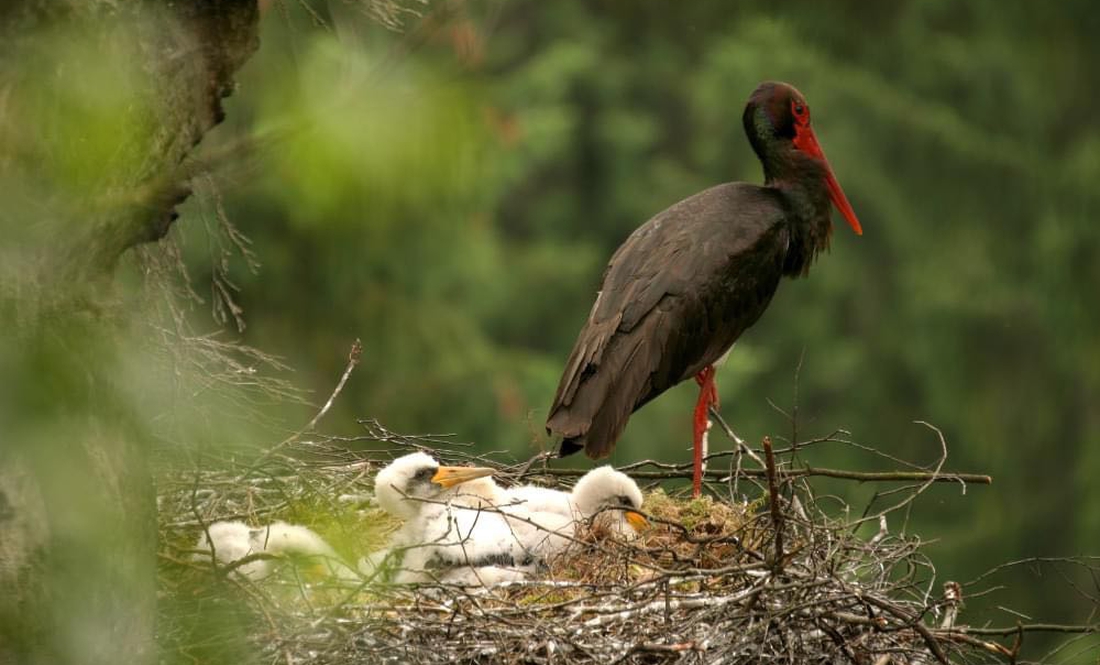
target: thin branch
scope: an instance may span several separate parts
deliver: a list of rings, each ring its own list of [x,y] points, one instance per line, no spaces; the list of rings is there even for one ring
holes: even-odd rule
[[[1079,634],[1100,634],[1100,624],[1064,624],[1042,623],[1032,623],[1030,624],[1019,624],[1015,626],[993,627],[958,627],[950,630],[938,631],[947,634],[963,633],[971,635],[994,636],[1006,636],[1013,635],[1020,631],[1027,633],[1056,633]]]
[[[776,466],[770,437],[764,436],[763,441],[763,447],[765,452],[766,468],[768,484],[770,511],[773,523],[775,552],[773,564],[777,573],[782,568],[783,554],[783,518],[782,511],[779,501],[778,483]]]
[[[800,469],[792,469],[784,472],[785,478],[826,477],[864,482],[910,482],[914,481],[981,484],[986,485],[993,483],[991,476],[982,474],[947,472],[912,472],[904,471],[862,472],[816,467],[808,467]],[[690,479],[693,474],[689,471],[632,471],[631,477],[642,480]],[[584,469],[557,469],[550,468],[531,473],[534,476],[543,475],[568,478],[581,476],[589,471]],[[704,473],[704,478],[718,482],[725,482],[729,475],[727,471],[711,470]],[[765,468],[759,469],[742,469],[741,474],[747,477],[766,478],[768,473]]]
[[[873,595],[865,595],[861,597],[869,603],[887,612],[903,622],[907,626],[911,627],[918,632],[932,653],[942,665],[950,665],[947,657],[935,636],[923,623],[919,615],[915,616],[911,615],[905,610],[891,602],[878,598]]]
[[[285,439],[266,451],[241,473],[238,479],[244,479],[258,469],[279,451],[298,439],[305,433],[312,430],[317,423],[327,412],[343,388],[352,371],[361,359],[362,346],[358,337],[354,342],[349,352],[347,365],[336,387],[324,405],[305,427],[295,432]]]
[[[338,383],[326,402],[320,410],[305,427],[304,431],[314,431],[318,422],[329,410],[338,396],[340,394],[353,370],[360,362],[362,351],[362,345],[360,339],[356,338],[349,353],[347,365]]]

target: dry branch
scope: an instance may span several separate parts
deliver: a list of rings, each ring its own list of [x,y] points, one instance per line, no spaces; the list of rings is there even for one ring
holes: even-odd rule
[[[332,393],[324,405],[305,427],[303,431],[313,431],[321,418],[328,412],[335,400],[343,389],[354,368],[358,365],[362,352],[362,342],[357,338],[354,342],[349,352],[347,365],[336,386]]]
[[[1013,635],[1021,631],[1025,633],[1037,633],[1046,632],[1076,634],[1095,634],[1100,633],[1100,624],[1066,624],[1032,623],[1008,627],[976,627],[947,631],[937,631],[947,635],[964,633],[970,635],[997,636],[1006,636]]]
[[[893,471],[873,472],[864,472],[815,467],[804,467],[783,471],[784,478],[825,477],[863,482],[918,482],[992,484],[991,476],[983,474],[950,472]],[[641,480],[651,480],[688,479],[693,476],[690,470],[669,470],[665,471],[632,471],[631,476]],[[588,470],[580,469],[548,469],[538,469],[533,475],[545,475],[569,478],[582,476]],[[723,471],[709,470],[704,473],[704,479],[716,482],[726,482],[730,473]],[[767,478],[767,469],[741,469],[741,475],[751,478]]]
[[[776,464],[770,437],[765,436],[763,440],[763,446],[765,453],[766,470],[768,483],[770,513],[772,518],[772,527],[774,531],[774,565],[777,572],[781,569],[784,554],[783,545],[783,520],[782,509],[780,505]]]

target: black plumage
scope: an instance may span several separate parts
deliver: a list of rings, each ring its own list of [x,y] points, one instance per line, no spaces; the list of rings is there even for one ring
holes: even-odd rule
[[[610,454],[631,413],[679,382],[690,379],[720,359],[744,331],[759,319],[777,290],[781,277],[805,275],[818,252],[829,246],[831,197],[858,233],[860,229],[809,128],[809,112],[800,93],[784,83],[764,83],[751,96],[743,116],[746,132],[765,169],[765,186],[736,183],[720,184],[683,200],[662,211],[632,233],[611,258],[589,316],[570,355],[547,419],[547,431],[562,437],[561,455],[584,449],[591,458]]]

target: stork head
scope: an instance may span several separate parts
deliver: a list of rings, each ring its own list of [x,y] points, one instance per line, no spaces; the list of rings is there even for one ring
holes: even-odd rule
[[[752,146],[762,163],[767,181],[789,179],[793,173],[807,176],[806,161],[811,162],[815,167],[810,170],[827,190],[830,199],[857,235],[862,235],[862,228],[850,204],[830,166],[811,126],[809,106],[802,94],[792,86],[781,82],[767,81],[759,85],[751,94],[743,114],[744,128]]]

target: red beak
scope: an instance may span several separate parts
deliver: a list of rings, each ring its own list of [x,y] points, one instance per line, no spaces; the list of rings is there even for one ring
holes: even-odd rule
[[[831,200],[847,221],[857,235],[862,235],[862,228],[853,210],[835,176],[812,130],[808,125],[803,127],[796,127],[796,135],[793,142],[796,148],[821,160],[825,167],[825,177]]]

